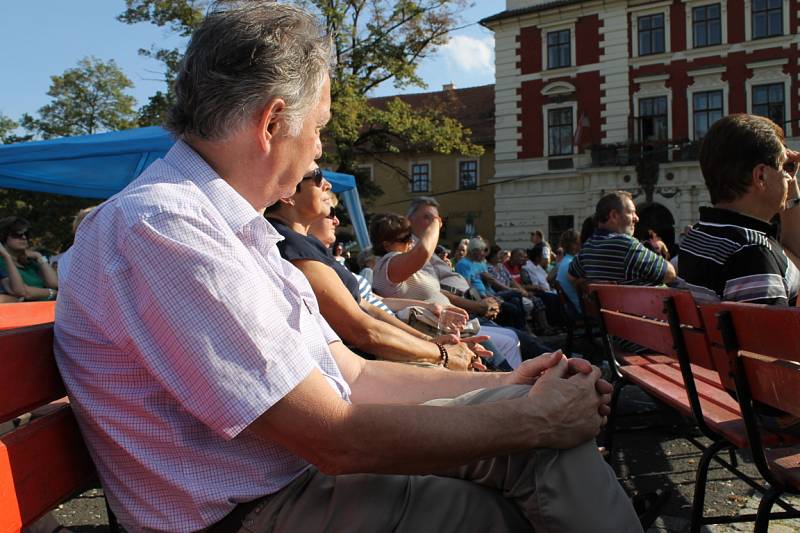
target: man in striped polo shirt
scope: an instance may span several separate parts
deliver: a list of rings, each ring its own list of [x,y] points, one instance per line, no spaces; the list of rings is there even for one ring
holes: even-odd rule
[[[653,285],[666,284],[675,280],[676,274],[671,264],[660,256],[647,249],[633,236],[635,225],[638,221],[636,209],[629,192],[615,191],[602,197],[597,204],[595,215],[597,228],[592,236],[583,246],[580,252],[570,264],[568,274],[573,284],[580,280],[591,281],[606,281],[634,285]]]
[[[794,304],[800,283],[800,272],[797,267],[800,248],[800,197],[795,177],[800,153],[785,149],[784,130],[765,117],[738,114],[723,118],[712,126],[704,140],[699,157],[701,168],[714,207],[700,207],[700,221],[689,230],[682,241],[678,263],[681,276],[695,296],[702,301],[724,300],[777,305]],[[780,215],[781,228],[779,241],[777,225],[771,223],[776,214]]]

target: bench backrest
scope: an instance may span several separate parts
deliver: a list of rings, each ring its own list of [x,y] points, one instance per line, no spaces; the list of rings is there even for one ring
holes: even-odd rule
[[[673,309],[675,318],[679,321],[680,333],[690,362],[709,368],[712,364],[703,322],[691,293],[687,291],[660,287],[628,286],[590,283],[588,289],[598,307],[601,320],[607,334],[629,341],[655,352],[677,358],[678,354],[670,323],[670,305]]]
[[[39,409],[30,422],[0,436],[0,531],[18,531],[38,518],[95,479],[95,470],[69,405],[65,398],[66,392],[53,356],[53,324],[48,324],[0,331],[0,364],[4,370],[0,374],[0,424],[25,413]]]
[[[11,329],[40,324],[45,324],[54,322],[55,318],[55,301],[43,301],[41,302],[35,302],[13,303],[0,304],[0,330]]]
[[[800,308],[789,308],[739,303],[721,303],[701,306],[702,315],[707,324],[712,354],[724,385],[730,390],[736,390],[734,375],[737,369],[744,373],[752,399],[796,416],[800,416],[800,356]]]

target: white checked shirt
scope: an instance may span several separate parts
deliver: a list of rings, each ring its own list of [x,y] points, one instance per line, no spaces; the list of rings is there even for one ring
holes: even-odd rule
[[[317,368],[345,401],[351,393],[327,347],[339,339],[320,315],[316,299],[303,274],[279,256],[276,244],[282,237],[187,145],[180,142],[128,187],[90,214],[82,223],[65,268],[59,271],[60,287],[55,328],[55,353],[81,428],[114,511],[127,531],[195,531],[217,522],[238,504],[279,490],[307,468],[308,463],[276,444],[261,441],[243,430]]]

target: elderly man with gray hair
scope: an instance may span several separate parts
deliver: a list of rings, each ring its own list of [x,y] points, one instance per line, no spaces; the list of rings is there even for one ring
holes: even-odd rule
[[[361,359],[346,348],[321,316],[313,291],[299,270],[281,259],[276,246],[281,237],[262,215],[266,206],[293,194],[313,160],[321,156],[320,132],[330,117],[330,40],[312,15],[301,9],[267,0],[215,4],[191,39],[176,82],[176,102],[168,125],[178,139],[174,147],[125,189],[89,214],[79,228],[59,297],[55,330],[55,353],[78,420],[113,511],[127,531],[497,531],[622,532],[642,530],[628,500],[593,442],[605,417],[611,389],[597,369],[554,353],[526,362],[513,373],[453,372]]]

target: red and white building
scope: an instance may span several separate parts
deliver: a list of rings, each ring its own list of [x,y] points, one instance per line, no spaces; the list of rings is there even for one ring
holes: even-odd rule
[[[604,193],[619,189],[633,192],[642,221],[639,228],[653,227],[668,241],[674,237],[674,229],[696,221],[699,206],[710,203],[696,159],[699,140],[715,120],[728,113],[747,112],[768,116],[783,126],[793,148],[800,142],[800,60],[798,36],[800,0],[676,0],[654,1],[616,0],[506,0],[506,10],[481,22],[495,33],[496,59],[495,186],[496,240],[506,245],[525,245],[532,229],[542,229],[553,241],[563,229],[578,228]]]

